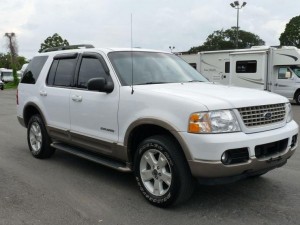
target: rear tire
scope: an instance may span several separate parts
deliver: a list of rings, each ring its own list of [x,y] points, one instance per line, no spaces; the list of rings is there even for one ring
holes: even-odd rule
[[[135,168],[135,177],[140,190],[143,196],[152,204],[159,207],[167,207],[171,205],[178,204],[188,200],[192,195],[194,190],[195,184],[194,180],[192,176],[185,157],[182,151],[176,142],[168,136],[157,135],[148,138],[141,142],[137,149],[134,162]]]
[[[47,158],[51,157],[54,154],[55,150],[50,144],[51,144],[51,140],[48,134],[43,121],[40,115],[36,114],[31,117],[28,124],[27,133],[27,139],[29,148],[33,156],[40,159]]]

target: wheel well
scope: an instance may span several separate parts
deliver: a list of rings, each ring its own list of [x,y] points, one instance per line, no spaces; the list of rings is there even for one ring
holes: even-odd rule
[[[27,127],[29,121],[32,115],[39,114],[40,116],[40,111],[34,106],[30,105],[26,107],[23,114],[25,126]]]
[[[149,137],[156,135],[167,135],[170,137],[181,147],[180,144],[171,132],[168,130],[159,126],[150,124],[144,124],[146,125],[141,125],[137,127],[132,130],[129,136],[127,147],[128,151],[128,156],[131,163],[134,163],[134,156],[138,146],[143,140]]]
[[[300,91],[300,89],[298,89],[295,91],[294,98],[295,99],[296,99],[297,95]]]

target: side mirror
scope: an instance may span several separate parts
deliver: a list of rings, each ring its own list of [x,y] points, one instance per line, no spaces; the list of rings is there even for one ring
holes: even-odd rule
[[[292,75],[290,71],[287,71],[285,75],[285,78],[288,79],[292,78]]]
[[[88,81],[87,85],[87,89],[92,91],[96,91],[110,93],[113,91],[114,87],[113,83],[111,82],[106,82],[108,81],[104,78],[102,77],[100,78],[93,78]]]

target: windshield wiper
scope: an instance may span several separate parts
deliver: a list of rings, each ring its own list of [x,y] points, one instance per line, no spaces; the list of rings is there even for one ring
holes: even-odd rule
[[[136,85],[142,85],[153,84],[157,84],[170,83],[168,82],[145,82],[147,83],[143,83],[135,84]]]

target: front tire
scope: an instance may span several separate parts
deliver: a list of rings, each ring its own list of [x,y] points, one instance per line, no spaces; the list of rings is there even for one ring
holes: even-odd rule
[[[300,104],[300,91],[298,91],[295,95],[295,101],[299,106]]]
[[[29,148],[33,156],[40,159],[47,158],[51,157],[54,154],[55,150],[50,144],[51,144],[51,140],[47,132],[43,121],[40,115],[36,114],[31,117],[28,124],[27,133],[27,139]]]
[[[185,157],[177,143],[173,139],[168,136],[162,136],[158,135],[147,138],[140,144],[135,155],[135,177],[140,190],[144,197],[153,205],[161,207],[166,207],[183,202],[189,199],[193,193],[195,184],[186,160]]]

